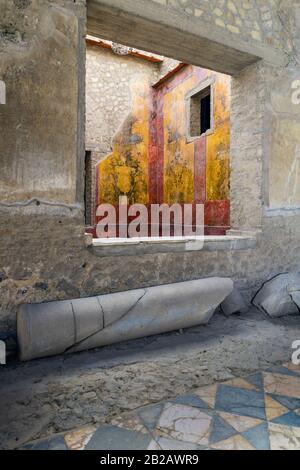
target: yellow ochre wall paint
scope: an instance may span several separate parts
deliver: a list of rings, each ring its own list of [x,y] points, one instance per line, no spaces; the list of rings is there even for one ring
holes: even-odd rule
[[[195,75],[176,86],[172,91],[165,94],[164,99],[164,197],[164,202],[168,204],[179,203],[192,203],[194,199],[194,143],[187,143],[186,138],[186,107],[185,96],[188,91],[195,87],[197,80]]]
[[[186,95],[209,77],[213,77],[213,105],[214,123],[213,132],[206,135],[206,165],[205,169],[206,191],[206,201],[213,201],[229,200],[230,154],[230,77],[207,70],[189,66],[189,73],[183,69],[179,71],[159,87],[165,87],[163,98],[163,135],[164,139],[163,148],[163,182],[164,202],[168,204],[177,203],[190,203],[194,201],[194,177],[195,141],[187,141],[187,130]],[[99,163],[97,168],[98,176],[98,203],[104,203],[118,204],[120,195],[127,195],[129,204],[138,203],[148,204],[149,200],[149,130],[152,106],[152,91],[147,78],[132,83],[132,107],[127,118],[115,135],[112,153]]]
[[[139,203],[144,204],[148,203],[148,158],[149,136],[149,113],[150,107],[151,89],[148,81],[145,76],[145,80],[132,81],[132,107],[125,121],[116,134],[113,143],[113,151],[103,160],[99,163],[97,168],[98,176],[98,203],[103,203],[118,204],[120,195],[127,195],[129,204]]]
[[[230,197],[229,190],[230,192],[230,77],[220,74],[215,74],[214,95],[214,129],[212,134],[207,136],[206,163],[206,200],[228,200]],[[208,73],[212,76],[212,71]]]
[[[206,200],[229,200],[230,143],[230,77],[207,70],[201,69],[201,77],[199,77],[199,68],[193,67],[192,75],[165,94],[164,102],[164,198],[166,203],[189,203],[194,201],[194,141],[187,142],[187,132],[188,128],[185,97],[192,90],[210,77],[214,78],[213,86],[214,90],[213,95],[214,116],[213,131],[206,136]]]

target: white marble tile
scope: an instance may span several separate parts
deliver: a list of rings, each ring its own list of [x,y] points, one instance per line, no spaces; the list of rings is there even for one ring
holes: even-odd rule
[[[196,408],[181,405],[171,404],[167,404],[158,422],[157,431],[161,436],[191,443],[196,443],[202,445],[207,445],[209,438],[209,429],[211,424],[212,418],[208,415]]]
[[[269,423],[269,429],[271,450],[300,450],[300,428],[291,427]]]

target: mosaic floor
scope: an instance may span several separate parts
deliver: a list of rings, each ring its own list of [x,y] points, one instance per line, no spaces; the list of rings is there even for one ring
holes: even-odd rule
[[[98,427],[88,426],[78,430],[26,445],[23,449],[100,450],[227,450],[300,450],[300,366],[288,365],[274,367],[265,372],[259,372],[249,376],[197,389],[191,395],[179,396],[174,400],[142,408],[133,415],[116,419],[109,424]]]

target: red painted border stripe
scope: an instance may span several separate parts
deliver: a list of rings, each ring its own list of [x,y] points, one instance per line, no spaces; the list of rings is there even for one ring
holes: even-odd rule
[[[197,139],[194,143],[194,203],[204,203],[206,198],[206,137],[204,134],[201,138]]]

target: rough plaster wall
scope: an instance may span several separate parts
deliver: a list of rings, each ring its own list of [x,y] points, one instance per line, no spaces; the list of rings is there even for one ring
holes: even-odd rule
[[[248,300],[265,278],[280,272],[299,269],[299,237],[300,225],[299,218],[293,216],[265,219],[262,226],[263,234],[256,250],[207,252],[196,252],[176,254],[164,254],[124,257],[99,258],[91,254],[85,247],[81,219],[57,215],[50,218],[42,215],[31,217],[31,226],[28,225],[28,217],[19,215],[18,217],[1,217],[1,241],[6,234],[6,223],[13,224],[16,232],[13,240],[5,241],[6,251],[1,253],[2,266],[0,277],[1,318],[0,331],[4,333],[13,332],[15,328],[15,309],[18,304],[25,302],[36,302],[79,297],[124,290],[217,275],[232,276],[244,291]],[[42,226],[46,235],[41,238],[40,231]],[[15,263],[11,261],[12,252]]]
[[[261,79],[264,83],[265,100],[264,121],[263,151],[264,155],[263,168],[263,197],[266,208],[275,209],[292,209],[300,207],[300,159],[299,155],[300,149],[300,103],[292,98],[295,91],[299,97],[300,61],[300,46],[299,39],[300,17],[300,1],[286,0],[276,2],[276,10],[280,23],[280,32],[282,39],[286,41],[289,54],[286,67],[277,68],[265,65]],[[298,89],[293,88],[296,81]]]
[[[296,66],[292,63],[285,69],[279,70],[272,68],[266,69],[266,82],[268,85],[266,88],[266,94],[267,108],[266,113],[267,133],[266,137],[271,144],[266,148],[268,165],[265,169],[265,174],[268,178],[265,185],[265,195],[267,204],[272,208],[300,208],[300,102],[292,98],[295,91],[293,88],[293,82],[298,82],[298,96],[300,88],[299,84],[300,76],[299,60],[300,54],[300,45],[298,45],[299,49],[299,53]],[[300,25],[300,20],[298,23],[298,32]]]
[[[76,198],[76,179],[77,161],[74,157],[77,153],[78,140],[76,107],[78,99],[78,47],[81,26],[78,21],[78,15],[84,13],[84,1],[58,1],[54,2],[33,0],[23,1],[2,0],[0,6],[0,78],[6,83],[7,95],[7,104],[0,107],[0,125],[2,137],[0,141],[0,195],[2,200],[11,202],[36,197],[54,201],[74,202]]]
[[[231,224],[233,228],[242,229],[260,229],[261,225],[262,209],[262,171],[263,149],[263,135],[262,131],[264,123],[263,119],[264,113],[264,97],[263,65],[259,64],[246,69],[243,73],[231,80],[231,202]]]
[[[87,149],[92,149],[100,153],[102,158],[106,156],[112,151],[113,139],[117,131],[122,125],[128,116],[132,108],[133,92],[133,84],[145,79],[150,84],[157,80],[158,74],[159,66],[141,59],[128,56],[119,56],[109,51],[96,46],[87,46],[86,71],[86,145]]]
[[[271,108],[270,91],[276,85],[276,93],[285,103],[286,87],[277,77],[286,77],[291,81],[297,76],[299,68],[299,44],[296,34],[294,6],[300,3],[289,0],[270,2],[266,4],[275,7],[280,3],[285,12],[281,16],[282,25],[274,36],[274,40],[283,45],[291,42],[292,51],[288,68],[272,70],[265,64],[251,67],[235,78],[233,85],[233,103],[238,89],[243,94],[241,104],[232,112],[236,122],[232,123],[235,137],[242,130],[239,140],[242,149],[233,148],[232,190],[234,227],[261,227],[262,231],[256,250],[151,255],[135,257],[103,258],[94,256],[86,249],[84,241],[83,216],[77,209],[53,208],[42,205],[36,208],[0,209],[0,332],[15,331],[15,314],[17,305],[23,302],[36,302],[77,297],[208,276],[219,275],[232,276],[245,291],[248,298],[265,278],[289,270],[299,270],[300,257],[299,246],[300,216],[284,212],[276,217],[265,216],[263,210],[263,192],[268,172],[268,157],[272,143],[276,141],[277,136],[273,134],[268,113],[284,122],[284,105],[278,104],[279,108]],[[6,52],[16,47],[20,73],[29,66],[31,57],[25,44],[22,50],[17,38],[35,35],[35,15],[27,15],[26,24],[23,13],[19,14],[13,2],[3,2],[11,7],[1,17],[2,32],[10,20],[14,25],[13,41],[1,40],[1,68],[5,62],[13,67]],[[15,88],[16,100],[15,107],[28,127],[31,118],[23,91]],[[47,59],[47,68],[41,59],[47,58],[47,50],[43,48],[44,34],[39,33],[37,40],[44,54],[40,54],[43,80],[47,85],[53,71],[51,63]],[[30,142],[31,132],[26,143],[33,154],[42,153],[44,140]],[[19,136],[10,126],[5,132],[8,138],[18,142]],[[75,79],[67,68],[68,80],[66,87],[70,87]],[[40,72],[40,68],[30,71],[39,84]],[[65,83],[60,74],[56,74],[55,81],[61,87]],[[41,12],[49,4],[45,1],[40,1]],[[71,2],[58,2],[54,4],[71,6]],[[64,116],[64,112],[59,108],[56,118]],[[255,120],[253,124],[246,123],[247,116]],[[31,2],[30,8],[37,8],[37,2]],[[253,102],[257,113],[256,118],[252,111]],[[58,119],[62,128],[64,119]],[[59,56],[66,57],[62,49]],[[51,29],[50,36],[55,33]],[[71,175],[73,167],[70,163]]]

